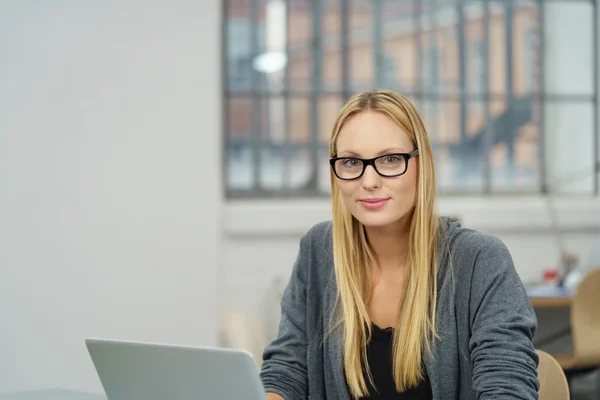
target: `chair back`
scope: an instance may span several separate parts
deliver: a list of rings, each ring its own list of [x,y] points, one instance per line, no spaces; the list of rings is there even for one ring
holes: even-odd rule
[[[594,268],[584,275],[579,284],[573,297],[571,309],[571,325],[575,364],[579,367],[593,367],[600,366],[600,327],[600,268]]]
[[[541,350],[536,350],[539,357],[538,373],[538,377],[540,384],[540,388],[538,392],[539,400],[569,400],[570,398],[568,383],[564,372],[558,362],[549,354]]]

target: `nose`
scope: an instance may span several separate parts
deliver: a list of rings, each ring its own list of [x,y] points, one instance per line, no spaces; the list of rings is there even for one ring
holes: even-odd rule
[[[381,176],[377,173],[372,165],[368,165],[365,170],[362,177],[362,185],[365,190],[373,190],[381,187]]]

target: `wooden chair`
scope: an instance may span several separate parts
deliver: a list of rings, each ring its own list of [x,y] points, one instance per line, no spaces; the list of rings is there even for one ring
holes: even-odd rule
[[[552,354],[565,372],[569,384],[572,378],[578,375],[590,372],[600,367],[600,268],[594,268],[584,276],[579,284],[573,297],[571,308],[570,326],[573,348],[572,354]]]
[[[539,396],[539,400],[570,400],[570,395],[569,386],[565,375],[559,363],[549,354],[540,350],[536,350],[539,357],[538,373],[538,377],[540,384],[540,388],[538,392]]]

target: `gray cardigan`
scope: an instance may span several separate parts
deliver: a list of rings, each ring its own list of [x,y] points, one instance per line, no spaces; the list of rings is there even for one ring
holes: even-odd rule
[[[537,375],[538,358],[532,343],[537,325],[536,317],[523,285],[515,270],[509,251],[499,239],[465,228],[443,216],[439,254],[437,327],[440,338],[435,342],[434,355],[425,359],[425,365],[432,387],[433,399],[536,399],[539,386]],[[344,375],[341,338],[343,327],[324,339],[323,332],[328,326],[335,302],[337,290],[332,257],[331,222],[316,224],[301,240],[299,253],[281,303],[282,313],[278,336],[264,351],[261,378],[266,391],[280,394],[287,400],[303,400],[350,399]]]

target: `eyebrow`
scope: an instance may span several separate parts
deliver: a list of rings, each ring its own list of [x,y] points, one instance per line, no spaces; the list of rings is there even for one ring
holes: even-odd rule
[[[404,153],[409,153],[411,152],[403,148],[388,148],[384,150],[377,153],[376,157],[387,154]],[[360,159],[361,155],[360,154],[353,151],[347,150],[345,150],[338,153],[339,158],[340,157],[359,157]]]

